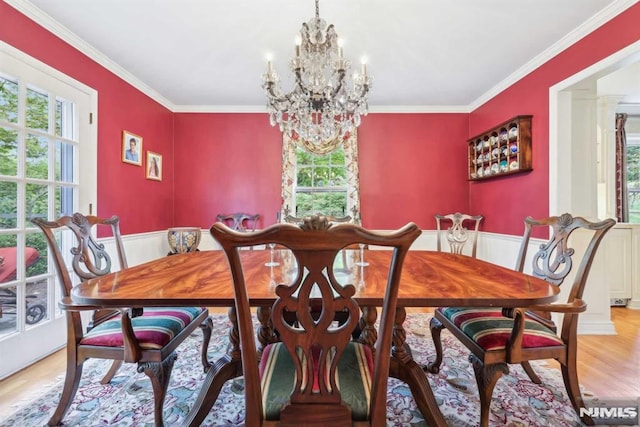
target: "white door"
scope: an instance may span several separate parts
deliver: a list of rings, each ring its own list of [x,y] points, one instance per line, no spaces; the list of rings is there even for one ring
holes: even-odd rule
[[[60,294],[54,268],[50,262],[44,236],[29,220],[35,217],[50,219],[77,211],[88,212],[96,210],[96,152],[97,136],[95,119],[97,103],[96,92],[0,41],[0,258],[0,379],[63,347],[66,339],[66,326],[63,315],[57,305]]]

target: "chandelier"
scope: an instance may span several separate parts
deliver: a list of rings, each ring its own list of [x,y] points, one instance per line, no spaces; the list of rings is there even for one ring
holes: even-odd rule
[[[296,38],[295,56],[288,62],[295,79],[295,85],[291,92],[283,93],[280,87],[280,79],[269,59],[266,73],[262,77],[262,85],[267,97],[267,107],[272,127],[278,124],[281,131],[287,133],[292,139],[301,138],[318,148],[331,144],[336,145],[361,123],[361,116],[368,114],[367,96],[371,85],[371,78],[367,73],[366,62],[362,62],[361,73],[354,74],[350,84],[347,74],[351,66],[351,62],[344,58],[342,46],[334,27],[319,17],[319,0],[315,0],[315,17],[302,25],[300,36]]]

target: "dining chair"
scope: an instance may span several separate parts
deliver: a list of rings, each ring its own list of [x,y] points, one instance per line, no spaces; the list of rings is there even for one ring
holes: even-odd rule
[[[437,251],[443,251],[443,243],[445,239],[448,244],[450,251],[457,254],[462,254],[465,247],[469,244],[471,248],[471,257],[476,258],[477,240],[479,226],[484,217],[480,215],[475,216],[456,212],[458,213],[443,215],[435,215],[436,223]],[[464,225],[466,223],[470,223],[473,227],[467,229]],[[444,229],[443,226],[451,222],[451,226]]]
[[[242,231],[255,231],[260,215],[258,214],[236,213],[229,214],[218,214],[216,218],[218,222],[222,222],[230,226],[233,230]]]
[[[83,306],[66,312],[67,330],[67,363],[66,376],[61,397],[55,412],[49,420],[48,425],[60,425],[77,391],[85,361],[89,358],[111,359],[113,364],[100,383],[105,384],[111,380],[123,362],[136,363],[138,372],[144,372],[151,381],[154,397],[154,417],[156,426],[163,425],[162,410],[172,368],[177,357],[176,348],[197,328],[202,329],[203,335],[201,358],[205,373],[210,367],[207,352],[213,326],[206,307],[172,307],[150,308],[126,307],[116,310],[106,310],[93,306]],[[73,284],[68,264],[81,281],[102,276],[111,272],[112,261],[104,245],[95,239],[92,230],[107,228],[111,231],[121,270],[128,267],[120,231],[118,217],[102,218],[75,213],[71,216],[63,216],[53,221],[47,221],[37,218],[31,221],[44,232],[57,271],[63,300],[69,297]],[[84,333],[81,311],[93,311],[91,322]],[[70,241],[70,256],[63,255],[59,241]]]
[[[255,233],[238,233],[217,222],[209,230],[225,251],[233,281],[245,386],[246,426],[381,426],[386,424],[386,397],[391,351],[393,326],[402,266],[409,247],[421,232],[413,222],[394,232],[376,233],[353,224],[333,224],[321,216],[305,217],[302,224],[276,224]],[[352,283],[339,283],[333,271],[334,260],[343,247],[361,242],[393,248],[378,336],[374,349],[353,340],[351,334],[361,317],[355,287]],[[281,341],[267,345],[258,361],[251,312],[240,248],[249,245],[263,245],[271,242],[288,247],[298,264],[291,280],[284,279],[275,289],[276,300],[271,307],[271,321]],[[348,310],[348,321],[340,326],[334,321],[334,313]],[[316,319],[310,309],[311,302],[318,302],[323,307]],[[295,313],[297,320],[293,325],[284,317],[288,313]]]
[[[494,386],[501,376],[509,373],[508,364],[521,364],[534,383],[541,383],[528,361],[543,359],[556,359],[560,364],[566,391],[576,412],[580,417],[580,408],[585,406],[580,389],[576,367],[577,351],[577,327],[579,314],[585,311],[587,306],[582,297],[590,269],[600,243],[607,232],[616,223],[612,218],[595,223],[567,213],[540,220],[525,218],[525,229],[516,264],[517,271],[523,271],[531,234],[534,227],[550,228],[550,239],[539,247],[532,259],[532,275],[560,286],[574,265],[578,265],[566,303],[558,303],[511,309],[485,308],[442,307],[436,309],[430,324],[431,332],[436,351],[436,358],[425,369],[432,373],[438,373],[442,360],[441,329],[446,328],[471,351],[469,359],[473,367],[480,396],[481,410],[480,426],[487,426]],[[584,254],[580,257],[570,245],[569,238],[578,229],[587,234],[575,233],[588,240]],[[562,325],[559,335],[550,313],[559,313],[563,315]],[[594,424],[588,416],[582,416],[583,423]]]

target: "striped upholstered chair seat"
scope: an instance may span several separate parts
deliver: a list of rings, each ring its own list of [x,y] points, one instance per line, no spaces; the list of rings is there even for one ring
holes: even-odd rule
[[[589,271],[599,245],[606,233],[616,222],[612,219],[594,222],[567,213],[538,220],[529,217],[525,218],[525,229],[516,263],[516,270],[523,272],[526,259],[532,260],[531,275],[560,286],[568,276],[573,266],[577,267],[566,302],[507,309],[509,317],[504,316],[501,308],[439,308],[435,310],[430,327],[436,353],[434,360],[425,367],[430,373],[438,373],[443,359],[441,332],[445,327],[471,351],[469,358],[474,370],[480,398],[480,426],[485,427],[489,425],[492,402],[496,400],[492,396],[495,385],[501,376],[509,372],[509,364],[520,364],[533,383],[542,384],[541,380],[531,365],[531,361],[543,359],[555,359],[561,366],[564,385],[576,412],[586,425],[594,425],[594,420],[582,413],[581,408],[585,407],[577,376],[577,327],[579,314],[586,310],[586,304],[582,299]],[[539,245],[536,253],[528,257],[527,252],[530,246],[530,239],[534,228],[549,234],[549,241]],[[581,230],[579,244],[584,246],[584,251],[574,250],[570,236],[577,229]],[[551,319],[552,312],[562,314],[562,326],[558,329]]]
[[[205,307],[175,307],[118,309],[68,304],[65,311],[67,322],[67,372],[61,395],[55,410],[47,425],[61,425],[78,389],[85,361],[91,358],[112,360],[111,367],[99,383],[108,384],[124,362],[138,364],[138,372],[143,372],[151,381],[154,399],[154,420],[156,426],[163,425],[163,405],[178,347],[198,327],[203,333],[201,356],[203,369],[207,371],[211,365],[208,359],[208,348],[213,324]],[[56,268],[62,298],[68,299],[74,285],[69,266],[80,281],[93,279],[112,273],[112,260],[104,244],[93,237],[101,234],[97,229],[106,231],[105,236],[113,239],[120,269],[127,269],[128,265],[119,226],[119,217],[104,218],[75,212],[72,216],[63,216],[51,222],[36,217],[31,221],[42,230]],[[81,311],[92,311],[91,321],[85,325]],[[60,232],[68,233],[69,239],[60,240],[58,236]],[[63,255],[63,251],[70,253],[71,257]]]
[[[501,308],[469,308],[447,307],[437,309],[444,317],[448,319],[463,332],[486,351],[505,349],[513,329],[514,319],[503,316]],[[526,319],[522,343],[522,348],[531,348],[557,346],[564,346],[563,341],[551,329],[532,319]]]
[[[336,382],[345,403],[351,408],[353,420],[360,421],[368,420],[369,414],[373,368],[373,359],[371,350],[368,346],[351,341],[347,346],[338,363],[336,374]],[[296,369],[290,354],[283,343],[275,343],[267,346],[264,351],[260,363],[261,387],[265,402],[263,408],[265,420],[275,421],[279,420],[281,408],[289,401],[296,378]],[[318,363],[320,350],[317,346],[312,353],[314,365],[313,392],[319,392],[319,383],[318,379],[319,369]],[[309,381],[303,377],[303,389]]]
[[[165,308],[144,308],[142,316],[134,317],[131,321],[134,333],[140,347],[144,349],[161,349],[166,345],[179,333],[196,318],[207,309],[194,307],[169,307]],[[119,315],[96,326],[83,336],[80,342],[81,345],[86,345],[112,347],[123,347],[122,323]]]

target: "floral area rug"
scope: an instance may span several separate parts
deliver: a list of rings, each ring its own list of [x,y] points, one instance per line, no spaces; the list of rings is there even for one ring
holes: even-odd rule
[[[153,426],[153,397],[150,382],[144,374],[136,373],[135,364],[125,364],[109,385],[102,385],[98,382],[110,365],[110,361],[91,359],[86,362],[79,390],[63,421],[66,426]],[[531,382],[519,365],[510,365],[511,374],[502,376],[494,390],[490,419],[491,426],[582,426],[566,395],[559,370],[546,367],[544,361],[532,365],[544,383],[537,385]],[[469,351],[444,329],[442,336],[445,352],[440,374],[427,374],[439,405],[450,426],[478,426],[479,400],[472,368],[468,360]],[[199,357],[201,336],[198,330],[179,347],[164,406],[165,426],[172,426],[181,424],[195,400],[204,376]],[[60,397],[64,376],[60,375],[54,383],[43,388],[39,396],[28,402],[23,402],[13,415],[0,421],[0,426],[45,426]],[[245,409],[242,380],[237,379],[226,383],[217,401],[203,424],[205,426],[243,426]],[[389,379],[387,410],[387,426],[426,426],[407,385],[397,380]],[[406,323],[407,339],[412,348],[414,359],[419,363],[427,363],[434,353],[428,325],[430,314],[408,314]],[[214,329],[208,355],[213,361],[224,353],[227,343],[228,321],[224,315],[213,315]]]

